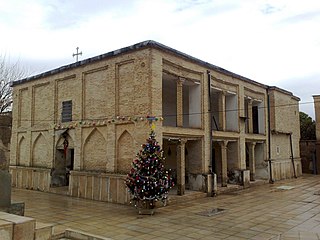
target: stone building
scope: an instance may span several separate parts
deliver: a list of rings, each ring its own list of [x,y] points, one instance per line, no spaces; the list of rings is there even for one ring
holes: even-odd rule
[[[177,193],[183,195],[186,189],[206,192],[211,191],[211,173],[216,173],[218,186],[227,186],[237,173],[250,173],[251,180],[262,179],[276,180],[301,175],[301,163],[299,153],[299,119],[298,98],[288,91],[275,87],[270,87],[200,60],[154,41],[146,41],[12,83],[14,93],[11,168],[14,186],[45,191],[49,191],[55,186],[68,186],[68,194],[75,196],[110,202],[127,203],[129,198],[123,182],[124,174],[128,172],[137,151],[148,136],[150,130],[146,116],[155,116],[157,139],[162,146],[166,160],[166,167],[171,168],[177,184]]]
[[[315,113],[316,131],[316,141],[315,145],[316,151],[316,158],[315,162],[316,168],[316,173],[319,174],[320,172],[320,95],[315,95],[313,96],[314,102]]]

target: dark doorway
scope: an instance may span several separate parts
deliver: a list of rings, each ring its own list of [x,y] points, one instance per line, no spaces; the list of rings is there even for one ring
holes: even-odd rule
[[[74,149],[67,149],[65,152],[64,149],[57,149],[56,151],[56,155],[54,167],[52,171],[51,182],[52,187],[56,187],[67,186],[69,185],[69,179],[70,173],[74,168]]]
[[[252,108],[253,128],[253,133],[258,134],[259,132],[259,125],[258,110],[258,106],[253,106]]]

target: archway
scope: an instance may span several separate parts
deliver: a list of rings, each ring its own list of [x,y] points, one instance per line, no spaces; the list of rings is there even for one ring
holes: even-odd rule
[[[69,184],[69,179],[70,171],[74,169],[74,144],[72,139],[69,134],[65,130],[60,136],[58,141],[57,141],[55,153],[55,159],[51,175],[52,175],[51,180],[51,184],[53,187],[64,186],[68,186]]]

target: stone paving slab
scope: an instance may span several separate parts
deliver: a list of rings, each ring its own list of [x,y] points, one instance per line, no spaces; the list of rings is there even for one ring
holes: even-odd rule
[[[121,205],[75,198],[48,193],[25,190],[13,189],[12,198],[17,201],[24,201],[26,205],[25,216],[32,217],[41,222],[53,224],[55,233],[60,233],[70,228],[113,239],[218,239],[254,239],[261,240],[268,239],[273,240],[298,239],[309,240],[316,239],[320,240],[320,195],[316,193],[320,191],[320,176],[310,175],[304,175],[300,178],[276,182],[275,184],[264,184],[239,191],[235,194],[225,194],[214,197],[203,198],[177,204],[173,204],[157,209],[155,215],[138,215],[136,209],[130,206]],[[224,209],[225,211],[214,215],[214,209]],[[207,212],[211,214],[201,214]]]

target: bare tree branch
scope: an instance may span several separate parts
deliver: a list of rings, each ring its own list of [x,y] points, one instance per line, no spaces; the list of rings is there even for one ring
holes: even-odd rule
[[[22,68],[19,63],[20,62],[17,62],[13,64],[5,57],[7,56],[0,55],[0,113],[11,110],[12,102],[12,89],[10,86],[11,82],[25,78],[27,75],[27,71]]]

